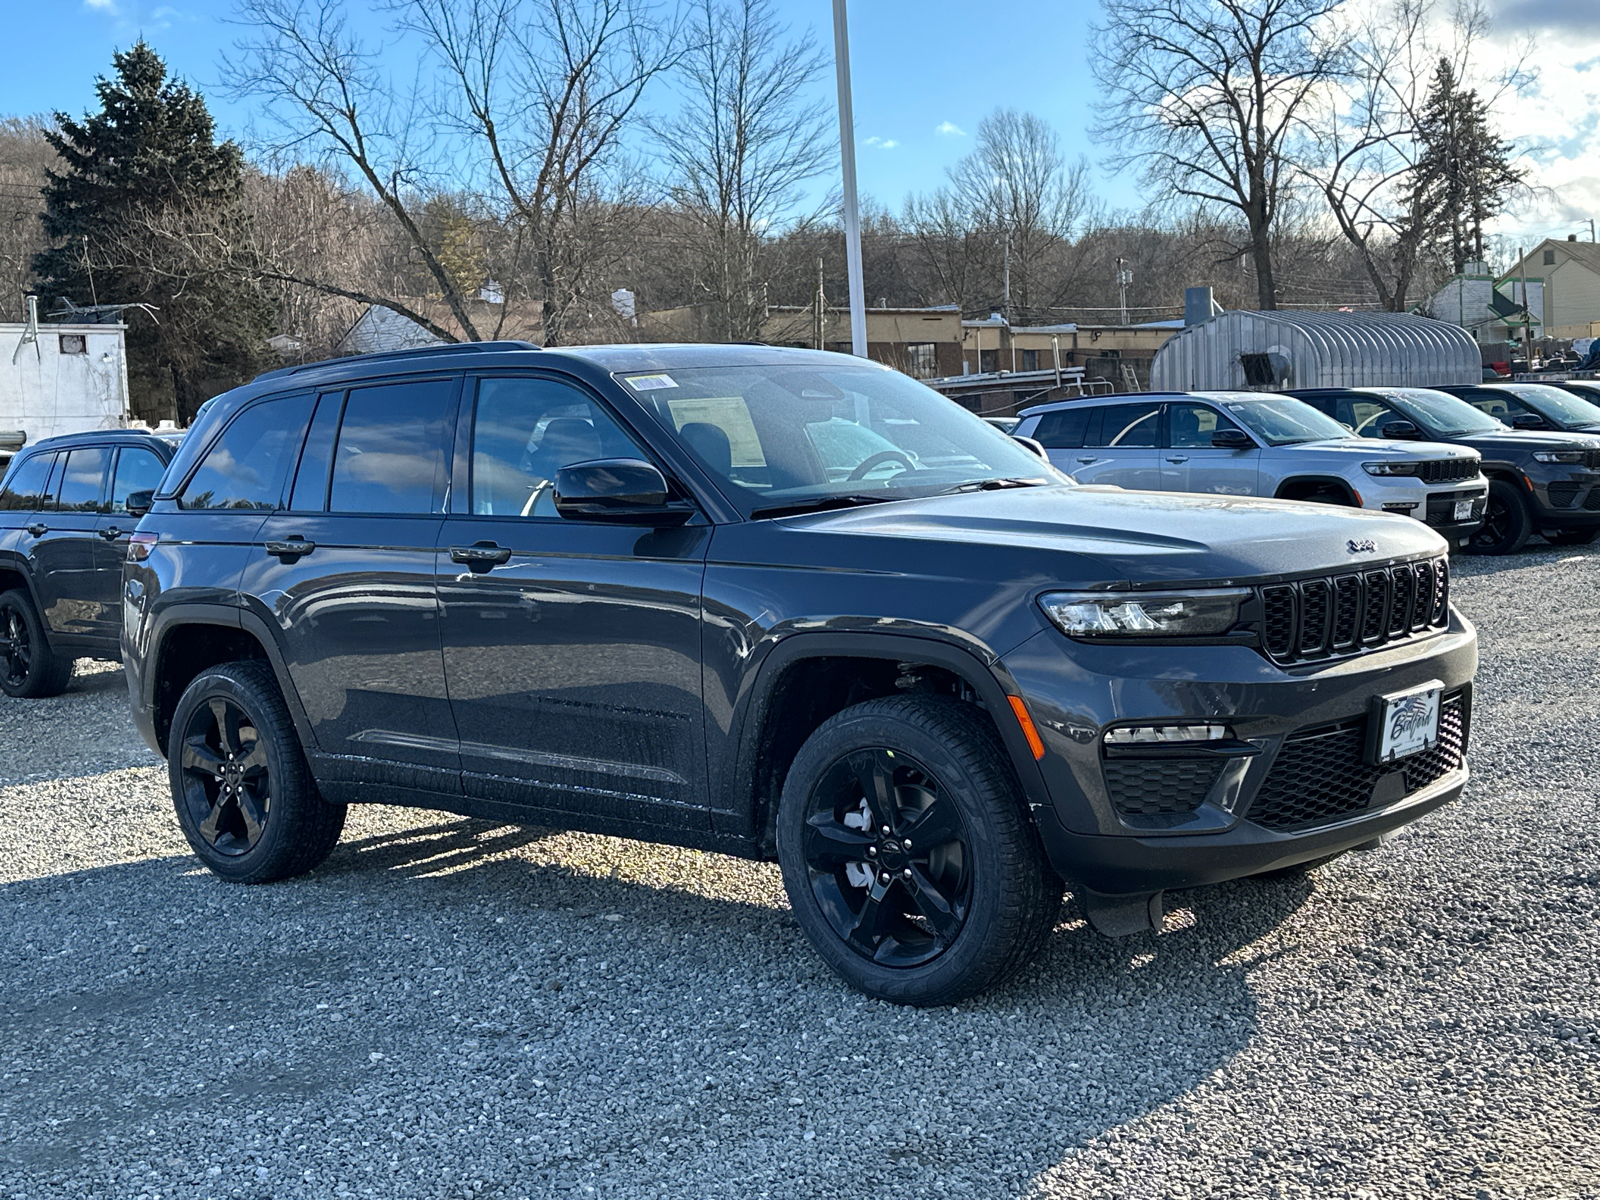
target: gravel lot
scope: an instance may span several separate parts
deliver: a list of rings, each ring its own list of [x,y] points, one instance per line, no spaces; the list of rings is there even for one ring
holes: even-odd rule
[[[97,666],[57,701],[0,701],[0,1197],[192,1197],[903,1197],[1600,1197],[1599,835],[1596,830],[1600,550],[1538,547],[1512,559],[1458,561],[1457,597],[1484,639],[1468,795],[1377,852],[1350,856],[1299,881],[1250,881],[1173,897],[1165,931],[1114,942],[1091,933],[1069,908],[1044,957],[1014,985],[958,1009],[916,1013],[846,992],[813,956],[787,913],[775,867],[619,840],[501,827],[406,809],[356,811],[330,863],[305,879],[255,890],[225,886],[199,869],[175,828],[161,767],[132,731],[120,672]]]

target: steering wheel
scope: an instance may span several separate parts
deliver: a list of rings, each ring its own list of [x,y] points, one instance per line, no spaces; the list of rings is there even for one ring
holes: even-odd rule
[[[897,460],[905,464],[907,470],[916,470],[915,465],[906,453],[896,449],[888,449],[874,453],[863,460],[845,479],[851,482],[863,480],[871,471],[884,463]]]

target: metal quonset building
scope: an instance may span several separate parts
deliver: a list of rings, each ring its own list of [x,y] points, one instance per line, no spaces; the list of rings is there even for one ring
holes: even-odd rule
[[[1283,390],[1289,388],[1374,386],[1426,386],[1473,383],[1482,380],[1481,358],[1474,339],[1458,326],[1413,314],[1373,313],[1225,311],[1189,326],[1166,342],[1156,353],[1151,372],[1152,391],[1231,390]]]

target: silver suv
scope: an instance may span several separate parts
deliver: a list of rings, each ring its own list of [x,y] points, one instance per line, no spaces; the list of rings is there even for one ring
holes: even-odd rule
[[[1113,484],[1128,488],[1321,501],[1411,516],[1424,521],[1450,540],[1469,535],[1483,523],[1488,488],[1477,453],[1461,446],[1412,440],[1420,430],[1389,426],[1390,440],[1363,438],[1297,398],[1248,391],[1123,395],[1053,403],[1025,410],[1014,434],[1042,443],[1052,463],[1082,483]]]

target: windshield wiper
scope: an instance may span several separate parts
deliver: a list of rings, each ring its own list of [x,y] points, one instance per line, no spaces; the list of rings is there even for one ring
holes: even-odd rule
[[[995,490],[1018,487],[1043,486],[1048,482],[1040,477],[999,478],[970,481],[947,488],[933,494],[939,496],[978,491]]]
[[[863,506],[908,498],[903,495],[893,494],[868,495],[863,494],[821,496],[794,502],[755,509],[750,514],[751,519],[767,519],[806,513]]]

